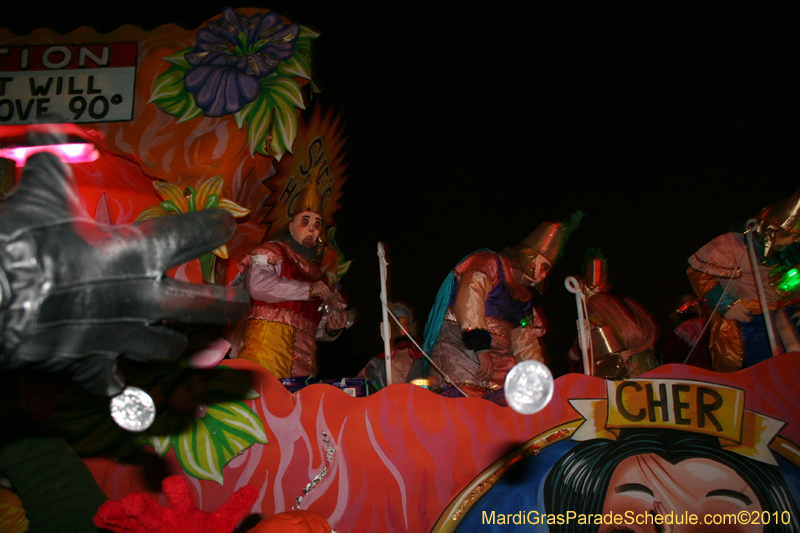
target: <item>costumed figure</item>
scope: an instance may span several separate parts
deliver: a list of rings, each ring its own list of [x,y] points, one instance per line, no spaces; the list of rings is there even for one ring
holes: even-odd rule
[[[410,339],[416,335],[416,324],[412,311],[407,305],[397,302],[391,302],[388,307],[389,312],[397,319],[400,325],[390,317],[391,326],[390,330],[391,366],[392,384],[399,383],[406,383],[412,379],[423,377],[423,355]],[[380,389],[386,387],[386,371],[385,354],[382,353],[373,357],[357,376],[366,377],[375,388]]]
[[[608,281],[607,260],[598,253],[590,253],[587,261],[585,278],[581,282],[586,303],[595,367],[592,372],[593,375],[610,379],[621,379],[627,377],[635,377],[659,365],[653,351],[658,329],[655,318],[637,302],[631,298],[619,297],[610,292],[612,286]],[[583,372],[580,346],[577,342],[568,353],[571,372]]]
[[[544,222],[519,245],[497,253],[486,250],[474,252],[458,263],[441,287],[425,328],[425,352],[430,353],[433,361],[453,383],[492,390],[502,387],[507,373],[517,362],[534,359],[544,362],[544,354],[538,338],[545,333],[544,321],[533,305],[533,296],[530,289],[544,280],[559,257],[570,234],[576,229],[583,214],[577,211],[569,221],[558,223]],[[432,369],[428,370],[432,380],[437,377]]]
[[[660,337],[657,349],[657,353],[663,364],[677,363],[690,365],[711,370],[711,364],[708,349],[708,329],[705,327],[711,314],[711,312],[704,300],[693,295],[687,294],[678,299],[676,310],[669,315],[675,327]]]
[[[333,341],[349,323],[344,300],[335,286],[337,261],[322,261],[327,252],[334,253],[323,244],[322,196],[318,191],[318,168],[314,168],[305,189],[298,197],[295,212],[286,231],[250,251],[238,265],[239,274],[230,284],[235,287],[243,287],[251,294],[252,305],[238,338],[234,343],[233,356],[253,361],[265,367],[278,378],[314,375],[316,370],[316,340]]]
[[[800,233],[800,189],[795,194],[765,209],[756,217],[758,224],[752,237],[758,264],[755,274],[749,260],[746,238],[743,232],[732,231],[713,239],[689,258],[688,277],[696,294],[704,298],[710,307],[716,311],[711,317],[709,344],[713,370],[729,373],[757,363],[772,355],[757,288],[756,276],[760,276],[773,327],[777,353],[800,350],[797,325],[793,323],[798,301],[797,286],[792,280],[799,278],[796,267],[800,262],[800,245],[797,240]]]

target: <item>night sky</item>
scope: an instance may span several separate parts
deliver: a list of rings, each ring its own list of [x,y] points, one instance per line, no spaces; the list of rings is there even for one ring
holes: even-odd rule
[[[466,2],[433,8],[430,2],[332,2],[278,1],[259,4],[323,33],[315,43],[315,74],[324,104],[341,109],[348,137],[349,176],[337,220],[337,241],[353,265],[342,285],[360,314],[358,324],[336,343],[324,347],[322,369],[326,378],[353,374],[382,347],[378,331],[380,316],[377,243],[383,240],[389,252],[392,298],[409,302],[424,320],[443,277],[462,257],[479,248],[499,249],[517,244],[543,220],[563,220],[578,208],[586,213],[539,302],[551,325],[547,340],[553,371],[563,373],[565,352],[575,335],[575,299],[563,286],[565,276],[582,274],[586,248],[600,248],[608,259],[614,293],[638,300],[664,323],[679,295],[691,291],[685,273],[688,256],[709,240],[798,188],[798,43],[793,2],[753,3],[750,7],[644,2]],[[41,26],[65,33],[85,24],[105,33],[127,22],[148,30],[171,22],[192,30],[219,13],[224,3],[198,1],[154,4],[85,2],[47,7],[34,2],[13,6],[0,25],[22,36]]]

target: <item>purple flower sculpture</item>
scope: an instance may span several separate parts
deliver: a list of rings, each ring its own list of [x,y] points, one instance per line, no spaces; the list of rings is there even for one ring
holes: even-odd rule
[[[277,69],[281,61],[292,57],[301,26],[296,23],[289,25],[283,23],[278,15],[272,12],[250,18],[239,15],[231,6],[225,6],[220,20],[208,22],[206,29],[198,30],[196,46],[184,56],[187,62],[194,67],[185,73],[184,82],[186,90],[194,95],[196,104],[202,109],[205,115],[215,117],[235,113],[256,98],[261,88],[259,79],[266,77]]]

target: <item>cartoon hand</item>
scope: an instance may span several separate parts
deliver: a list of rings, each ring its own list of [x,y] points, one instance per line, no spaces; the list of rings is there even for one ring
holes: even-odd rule
[[[662,517],[666,516],[668,512],[665,507],[661,502],[656,500],[654,503],[653,513]],[[670,524],[662,524],[660,525],[656,525],[656,531],[660,533],[673,533],[673,526]]]

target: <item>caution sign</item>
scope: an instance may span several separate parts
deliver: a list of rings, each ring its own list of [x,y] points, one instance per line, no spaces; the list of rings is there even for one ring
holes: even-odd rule
[[[132,120],[135,86],[137,47],[135,43],[118,43],[114,44],[0,47],[0,124],[21,124],[40,123],[46,120],[77,123],[88,122],[123,121]]]

